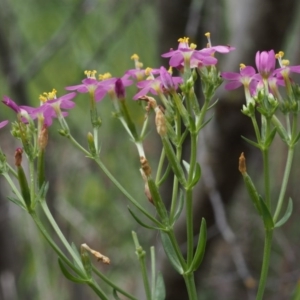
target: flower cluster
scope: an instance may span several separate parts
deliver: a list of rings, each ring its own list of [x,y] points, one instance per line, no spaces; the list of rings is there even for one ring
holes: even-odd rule
[[[170,49],[169,52],[162,54],[162,57],[169,58],[169,70],[162,66],[157,69],[147,68],[143,68],[143,64],[139,60],[139,56],[135,54],[131,57],[134,61],[136,68],[128,70],[121,78],[113,77],[108,73],[102,74],[96,78],[96,71],[85,71],[86,78],[78,85],[67,86],[65,89],[72,92],[57,98],[55,89],[49,93],[45,93],[40,96],[40,107],[19,106],[8,97],[4,95],[3,103],[12,109],[17,113],[18,120],[27,124],[29,119],[33,120],[37,119],[41,121],[43,125],[49,127],[52,123],[54,118],[61,118],[67,116],[67,110],[72,109],[75,105],[73,99],[77,93],[88,93],[92,101],[92,110],[95,106],[95,102],[99,102],[108,94],[111,99],[125,99],[125,87],[131,86],[135,80],[136,85],[139,90],[133,97],[135,101],[148,94],[158,95],[162,97],[164,94],[175,92],[183,83],[183,78],[179,76],[172,76],[172,68],[176,68],[180,72],[184,69],[201,69],[213,66],[217,63],[217,58],[214,56],[215,52],[223,53],[227,53],[235,49],[229,46],[211,46],[210,33],[207,33],[208,43],[206,48],[197,51],[194,43],[189,44],[189,39],[185,37],[178,40],[179,44],[177,50]],[[9,122],[7,120],[0,122],[0,129]]]

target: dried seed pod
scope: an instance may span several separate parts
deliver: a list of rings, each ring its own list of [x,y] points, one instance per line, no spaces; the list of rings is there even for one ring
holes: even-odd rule
[[[145,157],[141,156],[140,158],[141,166],[143,171],[147,178],[151,173],[151,168],[149,164],[147,159]]]
[[[162,111],[158,106],[155,110],[156,115],[155,122],[156,123],[156,127],[158,134],[162,137],[166,135],[167,133],[167,129],[165,116]]]

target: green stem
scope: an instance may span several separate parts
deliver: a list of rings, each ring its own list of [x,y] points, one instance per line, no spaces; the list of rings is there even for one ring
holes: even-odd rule
[[[183,270],[187,269],[187,266],[183,256],[181,252],[177,241],[175,236],[173,228],[169,228],[171,229],[165,233],[167,233],[172,245],[174,250],[176,253],[176,255],[180,262],[183,269]]]
[[[155,248],[153,246],[150,248],[151,260],[151,290],[152,300],[156,300],[154,299],[156,287],[156,274],[155,261],[156,263],[155,254]]]
[[[270,190],[270,179],[269,160],[269,149],[266,149],[262,151],[263,157],[264,175],[264,179],[265,197],[265,201],[268,208],[271,209]]]
[[[265,288],[267,279],[269,266],[271,249],[272,241],[273,230],[266,230],[265,233],[264,253],[263,256],[263,262],[259,284],[258,292],[257,293],[256,300],[262,300],[263,298]]]
[[[127,199],[149,218],[149,219],[157,225],[159,226],[161,225],[159,221],[158,221],[143,208],[127,191],[117,180],[109,171],[101,161],[99,158],[94,158],[94,159],[97,164],[107,176],[116,186],[127,198]]]
[[[104,275],[94,266],[93,267],[93,272],[101,279],[107,284],[117,291],[121,294],[125,296],[129,299],[133,300],[137,300],[137,298],[136,298],[125,291],[116,285],[112,282]]]
[[[24,206],[25,209],[26,205],[20,192],[19,191],[19,190],[14,183],[8,173],[2,173],[2,174],[5,178],[12,189],[13,192]]]
[[[97,283],[98,282],[96,282],[92,279],[91,281],[87,283],[99,297],[102,300],[108,300],[109,298],[107,296],[102,290]]]
[[[166,157],[164,148],[162,148],[162,149],[158,165],[156,173],[155,184],[158,185],[159,185],[159,183],[161,179],[161,175],[164,162],[165,158]]]
[[[278,200],[277,205],[273,219],[273,220],[275,224],[277,220],[281,211],[288,182],[290,173],[291,171],[292,164],[294,152],[294,147],[290,147],[288,151],[288,154],[285,169],[283,179],[279,196]]]
[[[42,208],[47,218],[58,236],[78,266],[79,266],[83,269],[82,263],[80,259],[74,251],[68,242],[57,224],[52,215],[45,200],[44,199],[41,203]]]
[[[195,284],[194,273],[192,272],[184,275],[183,275],[187,289],[188,293],[189,300],[196,300],[198,299],[197,294],[197,292]]]
[[[194,240],[193,227],[193,207],[192,194],[192,190],[188,189],[186,192],[186,214],[187,234],[187,262],[188,266],[192,263],[193,259]]]

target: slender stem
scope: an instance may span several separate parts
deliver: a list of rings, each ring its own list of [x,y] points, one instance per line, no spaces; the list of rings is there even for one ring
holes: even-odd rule
[[[257,293],[256,300],[262,300],[263,298],[265,288],[267,279],[269,266],[271,249],[272,241],[273,230],[266,230],[265,233],[264,253],[263,256],[263,262],[259,284],[258,292]]]
[[[60,229],[53,217],[50,211],[46,202],[47,201],[41,201],[41,205],[44,212],[47,218],[51,224],[56,233],[68,251],[76,263],[77,265],[83,269],[82,263],[80,259],[74,251]]]
[[[162,149],[158,165],[156,173],[155,184],[158,185],[158,183],[159,183],[161,179],[161,175],[164,162],[165,158],[166,157],[164,148],[162,148]]]
[[[108,300],[109,298],[107,296],[102,290],[97,283],[98,282],[96,282],[92,279],[91,281],[87,283],[99,297],[102,300]]]
[[[151,288],[152,286],[151,290],[152,300],[156,300],[154,299],[156,287],[156,274],[155,261],[156,263],[155,254],[155,248],[153,246],[150,248],[151,260]]]
[[[90,157],[91,155],[89,151],[88,151],[83,147],[75,140],[71,134],[70,134],[67,136],[74,145],[86,155]]]
[[[271,206],[270,193],[270,179],[269,160],[269,149],[266,149],[262,151],[263,156],[264,176],[264,180],[265,196],[265,200],[266,204],[270,211]]]
[[[193,225],[193,209],[192,194],[192,190],[190,189],[189,188],[186,192],[186,214],[187,234],[187,262],[188,266],[192,263],[193,257],[194,242]]]
[[[25,209],[26,205],[21,194],[20,193],[18,189],[12,180],[8,173],[4,172],[6,173],[2,173],[2,174],[5,178],[12,189],[14,193],[20,201],[23,205]]]
[[[94,127],[93,130],[94,143],[96,151],[97,154],[98,152],[99,147],[98,136],[98,127]]]
[[[176,255],[180,262],[183,269],[184,271],[187,267],[187,266],[183,256],[180,250],[180,248],[176,239],[173,228],[170,229],[170,230],[165,233],[167,233],[172,245],[174,250],[176,253]]]
[[[273,219],[273,220],[275,224],[277,220],[281,211],[283,203],[286,190],[291,170],[294,152],[294,147],[290,147],[288,151],[288,154],[285,169],[283,179],[279,196],[278,200],[277,205]]]
[[[137,300],[137,298],[136,298],[125,291],[116,285],[112,282],[104,275],[94,266],[93,267],[93,272],[107,284],[117,291],[121,294],[125,296],[129,299],[133,300]]]
[[[30,160],[29,161],[29,165],[30,181],[30,193],[31,207],[34,207],[35,205],[34,200],[35,202],[35,173],[34,162]]]
[[[101,161],[99,158],[94,158],[95,161],[102,170],[107,176],[116,186],[127,198],[127,199],[141,211],[152,221],[157,225],[161,225],[159,221],[158,221],[143,208],[128,192],[117,180],[109,171]]]
[[[196,300],[198,299],[197,294],[197,292],[195,284],[194,273],[192,272],[185,275],[183,275],[187,289],[188,293],[189,300]]]
[[[254,114],[252,117],[251,115],[251,118],[254,129],[257,141],[258,141],[259,144],[261,140],[261,138],[259,128]]]

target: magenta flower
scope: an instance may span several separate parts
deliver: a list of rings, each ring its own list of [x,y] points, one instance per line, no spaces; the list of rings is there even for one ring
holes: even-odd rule
[[[162,66],[161,68],[160,66],[160,75],[159,77],[164,88],[168,90],[177,90],[179,84],[183,83],[183,79],[180,77],[172,77],[170,73]]]
[[[230,72],[222,72],[221,74],[222,78],[229,80],[231,81],[225,85],[225,89],[230,90],[236,89],[237,88],[243,85],[244,87],[248,87],[250,89],[251,93],[253,92],[256,86],[257,82],[258,81],[254,80],[254,76],[256,73],[255,69],[251,66],[242,66],[240,69],[240,73]]]
[[[0,122],[0,129],[7,125],[9,121],[7,120]]]
[[[264,79],[266,79],[272,75],[275,69],[276,61],[274,49],[269,51],[265,51],[259,52],[259,50],[256,54],[255,60],[256,62],[256,66],[259,73],[262,77]]]

